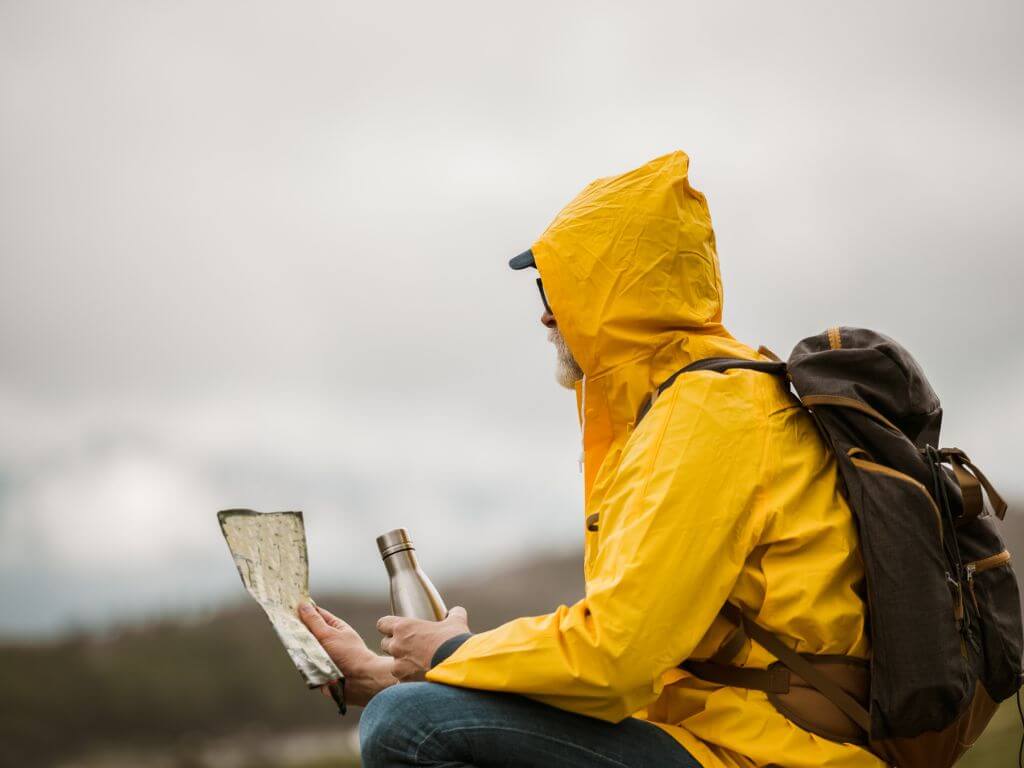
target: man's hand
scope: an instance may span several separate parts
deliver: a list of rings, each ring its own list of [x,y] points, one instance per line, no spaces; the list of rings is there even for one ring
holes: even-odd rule
[[[391,672],[394,677],[403,682],[423,680],[436,650],[447,640],[469,631],[467,613],[463,607],[453,607],[443,621],[438,622],[392,616],[385,616],[378,621],[377,628],[384,636],[381,643],[382,650],[393,657],[394,663]]]
[[[298,615],[345,676],[345,697],[348,704],[364,707],[376,693],[397,682],[391,674],[391,660],[373,653],[355,630],[345,622],[324,609],[307,603],[300,606]],[[322,690],[328,695],[325,685]]]

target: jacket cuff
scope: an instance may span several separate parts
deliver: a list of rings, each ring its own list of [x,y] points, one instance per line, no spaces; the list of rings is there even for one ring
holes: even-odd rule
[[[432,669],[443,662],[450,656],[470,638],[473,634],[468,632],[453,637],[447,640],[440,645],[435,652],[431,660],[430,667]]]

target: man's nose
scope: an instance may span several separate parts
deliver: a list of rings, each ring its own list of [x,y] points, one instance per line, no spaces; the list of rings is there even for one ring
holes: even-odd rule
[[[557,326],[557,323],[554,316],[551,312],[545,311],[542,315],[540,320],[543,325],[548,328],[553,328]]]

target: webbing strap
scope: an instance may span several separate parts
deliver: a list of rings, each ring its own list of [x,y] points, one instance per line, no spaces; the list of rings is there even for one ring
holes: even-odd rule
[[[964,511],[964,517],[969,519],[979,516],[983,510],[982,488],[989,498],[994,512],[1000,520],[1004,519],[1008,505],[984,474],[963,451],[957,448],[946,448],[939,451],[940,456],[951,464],[956,478],[961,489]]]
[[[747,635],[774,656],[790,670],[823,695],[866,732],[870,732],[870,715],[864,707],[832,680],[820,672],[807,660],[798,653],[791,649],[772,633],[746,617],[739,608],[727,602],[720,613],[726,618],[743,627]]]
[[[697,371],[712,371],[721,373],[733,369],[748,369],[776,375],[786,375],[786,363],[779,361],[764,361],[725,357],[713,357],[695,361],[677,371],[658,386],[654,393],[646,399],[637,416],[636,424],[639,424],[659,396],[674,383],[679,376],[685,373]]]
[[[748,638],[742,626],[736,626],[733,631],[726,640],[709,660],[717,664],[723,665],[727,664],[740,654],[747,642]]]
[[[963,517],[967,519],[974,519],[981,515],[984,507],[981,485],[977,478],[969,472],[959,460],[952,458],[950,462],[956,479],[960,487],[963,507]]]
[[[710,661],[687,661],[679,666],[701,680],[725,686],[756,690],[767,693],[782,694],[789,693],[791,686],[791,675],[789,670],[778,666],[770,669],[744,668],[720,664]]]
[[[805,395],[801,397],[801,402],[807,407],[813,409],[817,406],[832,406],[857,410],[869,416],[895,432],[900,433],[902,431],[883,415],[862,401],[849,397],[833,395]]]

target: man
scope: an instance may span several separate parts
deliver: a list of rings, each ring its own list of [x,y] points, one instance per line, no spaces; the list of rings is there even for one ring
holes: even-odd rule
[[[676,151],[621,176],[596,180],[562,211],[529,251],[512,260],[513,268],[537,267],[545,309],[542,319],[559,351],[559,380],[576,388],[584,445],[585,598],[548,615],[517,619],[488,632],[469,634],[465,611],[456,607],[442,623],[384,617],[378,624],[389,659],[375,655],[343,621],[307,607],[302,617],[346,674],[350,701],[369,705],[360,724],[365,768],[392,766],[643,766],[880,768],[883,763],[859,747],[813,735],[779,713],[763,692],[705,682],[678,667],[684,661],[709,659],[733,636],[733,625],[719,614],[727,600],[801,652],[868,657],[861,586],[864,578],[852,516],[840,492],[836,465],[809,417],[778,377],[748,370],[690,372],[680,377],[637,419],[652,392],[676,371],[694,361],[716,356],[759,360],[761,355],[735,340],[722,325],[722,288],[709,212],[704,197],[688,183],[687,155]],[[748,640],[732,655],[731,665],[764,669],[776,659]]]

